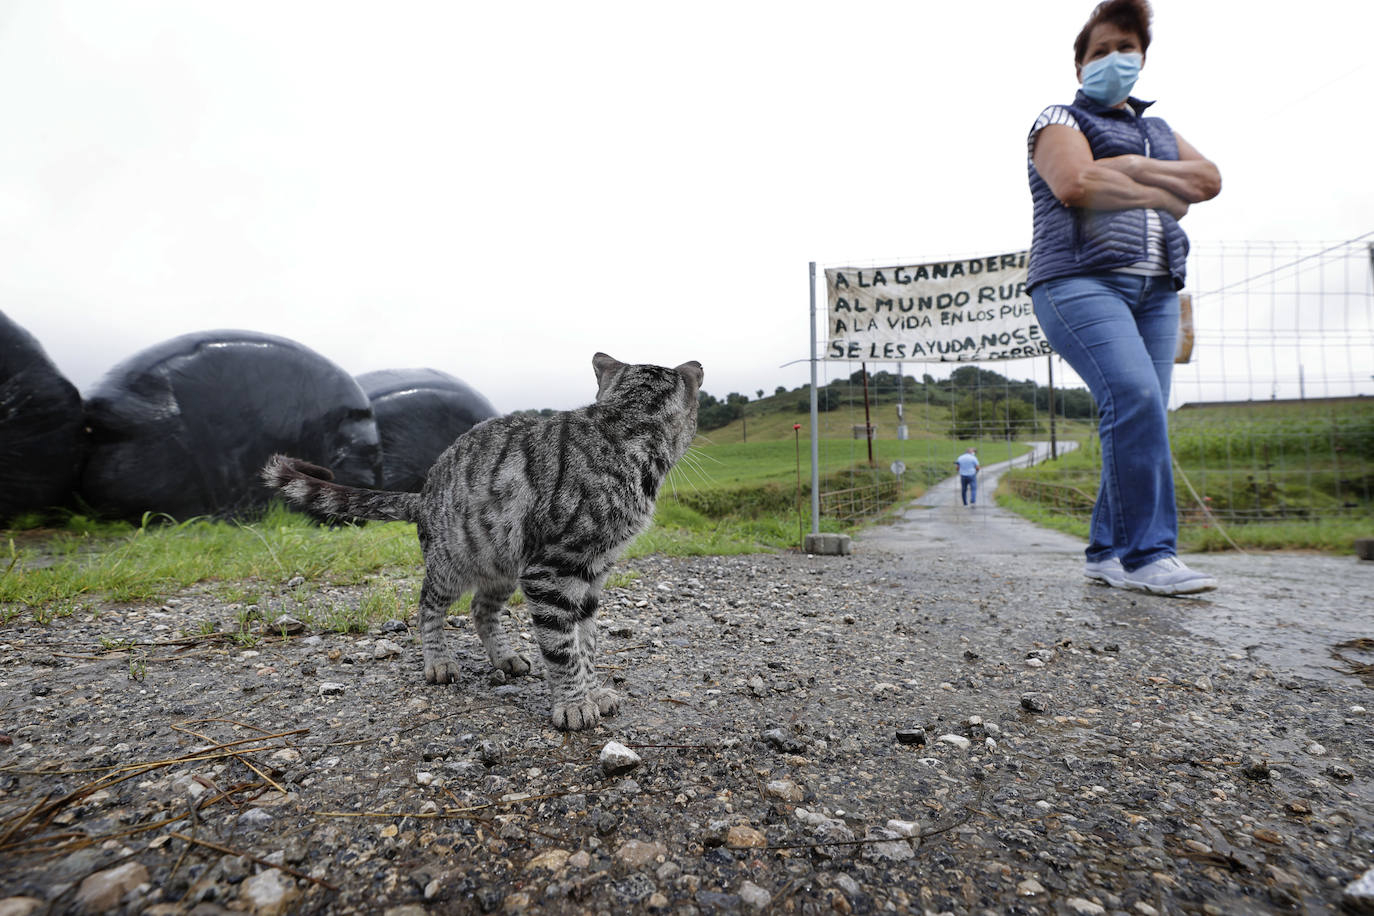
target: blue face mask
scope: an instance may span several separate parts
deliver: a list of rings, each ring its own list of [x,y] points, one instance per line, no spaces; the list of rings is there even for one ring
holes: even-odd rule
[[[1113,52],[1084,65],[1081,70],[1083,92],[1090,98],[1106,106],[1113,107],[1124,101],[1129,95],[1138,77],[1143,58],[1139,53]]]

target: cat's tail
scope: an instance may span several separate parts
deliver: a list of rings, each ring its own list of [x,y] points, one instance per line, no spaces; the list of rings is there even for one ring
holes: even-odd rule
[[[334,483],[332,471],[305,461],[278,454],[269,459],[260,474],[266,486],[280,491],[289,501],[306,510],[326,517],[411,521],[418,520],[419,494],[415,493],[364,489]]]

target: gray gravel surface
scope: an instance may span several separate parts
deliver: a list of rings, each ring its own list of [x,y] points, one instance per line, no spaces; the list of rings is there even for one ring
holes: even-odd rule
[[[976,513],[948,506],[943,521],[904,522],[859,539],[851,557],[648,558],[621,565],[637,575],[603,602],[601,669],[626,697],[620,714],[593,731],[567,735],[552,730],[543,680],[494,678],[466,621],[452,617],[463,678],[453,685],[424,685],[415,621],[394,621],[365,634],[275,633],[248,649],[222,637],[240,612],[194,589],[159,605],[103,606],[40,626],[26,613],[0,630],[0,915],[54,912],[201,913],[870,913],[1090,914],[1339,912],[1344,890],[1374,864],[1374,761],[1369,688],[1331,652],[1336,637],[1371,636],[1370,564],[1315,556],[1204,558],[1224,583],[1211,597],[1177,600],[1120,592],[1081,579],[1081,558],[1050,539],[1037,548],[980,550]],[[270,585],[266,619],[294,608],[292,584]],[[321,591],[332,601],[358,603],[361,588]]]

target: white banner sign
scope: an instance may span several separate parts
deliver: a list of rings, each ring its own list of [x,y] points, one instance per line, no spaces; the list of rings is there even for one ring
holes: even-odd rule
[[[855,361],[969,361],[1025,358],[1053,352],[1035,319],[1032,302],[1026,290],[1028,252],[1023,251],[965,260],[883,268],[827,268],[828,306],[827,359]]]

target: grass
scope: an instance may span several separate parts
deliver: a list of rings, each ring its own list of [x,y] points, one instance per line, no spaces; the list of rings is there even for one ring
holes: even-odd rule
[[[99,613],[102,601],[118,603],[156,599],[196,585],[241,610],[226,636],[246,647],[272,635],[269,622],[285,612],[316,628],[350,633],[414,613],[422,561],[413,525],[396,522],[326,528],[277,505],[252,524],[195,519],[182,522],[149,515],[136,525],[69,516],[60,527],[38,527],[41,517],[20,520],[0,537],[9,557],[0,554],[0,625],[26,615],[42,625],[79,613]],[[739,422],[702,438],[664,484],[652,527],[627,547],[626,557],[726,555],[796,547],[809,524],[809,443],[794,438],[791,415],[777,411],[754,418],[747,444]],[[1294,429],[1275,429],[1274,418],[1247,411],[1209,417],[1204,410],[1188,411],[1176,423],[1185,473],[1222,510],[1247,501],[1292,514],[1302,508],[1351,514],[1337,487],[1356,488],[1374,463],[1374,437],[1365,436],[1367,405],[1362,412],[1322,418],[1293,412]],[[875,468],[868,465],[866,443],[849,435],[849,411],[821,415],[831,435],[818,445],[824,490],[883,491],[872,513],[920,495],[929,484],[951,475],[953,459],[972,443],[936,438],[929,432],[948,423],[921,404],[907,410],[914,438],[903,442],[880,435],[874,445]],[[1094,442],[1047,465],[1008,474],[997,501],[1039,523],[1086,539],[1086,516],[1099,472]],[[1367,505],[1348,519],[1319,521],[1286,520],[1264,524],[1228,524],[1225,531],[1243,546],[1259,549],[1308,549],[1349,553],[1354,539],[1374,531]],[[1078,511],[1062,512],[1010,492],[1009,482],[1018,479],[1082,490]],[[1224,549],[1223,535],[1185,515],[1180,544],[1186,550]],[[984,464],[1025,453],[1023,443],[989,440],[976,443]],[[1318,447],[1334,448],[1331,468],[1306,464],[1298,477],[1289,466]],[[368,584],[358,604],[339,603],[322,588]],[[1234,470],[1216,455],[1267,455],[1265,467]],[[899,484],[888,469],[895,459],[907,465]],[[822,530],[846,530],[843,522],[824,516]],[[211,637],[215,624],[201,622],[199,635]],[[802,452],[799,508],[797,446]],[[306,584],[284,588],[297,575]]]
[[[1245,404],[1232,407],[1179,410],[1171,418],[1171,445],[1181,473],[1175,473],[1180,520],[1179,545],[1185,551],[1232,550],[1228,537],[1244,548],[1259,550],[1312,550],[1344,554],[1354,553],[1354,540],[1374,534],[1374,511],[1368,497],[1374,485],[1374,414],[1370,404],[1356,402],[1305,408],[1290,404]],[[998,492],[998,502],[1037,523],[1087,539],[1089,514],[1100,474],[1100,444],[1089,438],[1079,450],[1034,468],[1009,472]],[[1197,506],[1188,484],[1197,492],[1221,527]],[[1058,509],[1051,503],[1053,498],[1064,501]]]
[[[77,516],[64,528],[8,532],[8,560],[0,577],[0,607],[16,604],[44,608],[47,615],[68,615],[82,599],[98,596],[113,603],[155,599],[198,583],[223,581],[217,595],[229,603],[262,604],[266,583],[282,582],[295,575],[343,585],[360,583],[380,569],[420,567],[420,554],[412,525],[394,523],[326,528],[279,506],[268,510],[259,522],[247,524],[198,519],[175,524],[146,517],[140,525],[96,524]]]

